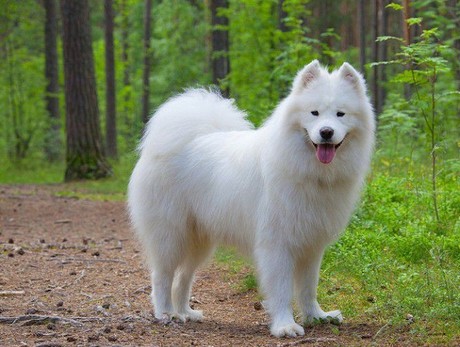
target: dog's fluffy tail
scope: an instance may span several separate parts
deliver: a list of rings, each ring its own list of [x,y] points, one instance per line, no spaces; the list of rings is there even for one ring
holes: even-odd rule
[[[158,109],[149,121],[143,138],[139,147],[142,152],[147,151],[148,155],[161,156],[177,153],[188,143],[197,137],[214,132],[247,130],[252,128],[251,123],[246,120],[246,114],[240,110],[234,105],[233,100],[226,99],[216,92],[203,89],[190,89],[183,93],[171,98]]]

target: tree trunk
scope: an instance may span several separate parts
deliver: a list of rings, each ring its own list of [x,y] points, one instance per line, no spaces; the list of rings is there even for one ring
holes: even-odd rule
[[[326,33],[329,28],[334,27],[331,17],[336,13],[337,1],[331,4],[330,0],[321,0],[319,7],[319,12],[320,24],[319,26],[320,30],[319,35]],[[330,54],[325,54],[324,49],[321,49],[321,59],[324,64],[333,66],[334,62]],[[334,50],[333,45],[333,40],[331,35],[329,35],[321,39],[326,45],[328,47],[332,50]]]
[[[366,62],[366,44],[365,40],[366,36],[365,13],[365,1],[363,0],[359,0],[358,7],[358,34],[357,34],[359,38],[360,64],[360,68],[363,75],[366,76],[365,66]]]
[[[375,0],[374,5],[373,22],[374,34],[373,61],[377,62],[386,60],[386,46],[385,42],[374,42],[380,36],[385,35],[387,28],[387,19],[385,13],[384,14],[385,8],[386,0]],[[386,76],[381,65],[380,66],[374,66],[372,86],[372,92],[374,100],[374,105],[377,116],[382,112],[385,96],[385,92],[382,84],[385,82]]]
[[[66,124],[67,144],[65,181],[80,179],[96,179],[111,175],[111,169],[104,156],[101,138],[94,68],[91,34],[90,29],[88,0],[61,0],[61,8],[63,23],[63,42],[66,110]]]
[[[134,115],[133,117],[132,89],[130,85],[129,43],[129,32],[130,30],[129,15],[127,0],[120,0],[119,4],[120,26],[121,61],[123,73],[123,86],[121,96],[122,97],[121,104],[121,111],[118,119],[123,121],[123,126],[118,129],[123,137],[128,148],[134,148],[137,141],[138,126],[140,123]]]
[[[386,73],[386,68],[383,64],[380,68],[379,82],[378,93],[378,106],[377,104],[378,113],[381,113],[385,104],[386,96],[385,84],[387,80]],[[389,0],[380,0],[380,5],[381,7],[379,12],[380,34],[378,34],[382,36],[386,36],[388,31],[388,14],[386,10]],[[380,43],[379,57],[379,61],[388,61],[387,46],[388,46],[386,40]]]
[[[150,88],[150,53],[151,23],[151,14],[152,0],[146,0],[145,4],[144,23],[144,62],[143,79],[142,102],[142,121],[145,125],[149,120],[150,108],[149,104]]]
[[[104,4],[105,22],[105,62],[106,84],[106,143],[107,155],[111,158],[117,158],[118,155],[117,150],[117,140],[116,117],[116,104],[115,83],[114,50],[114,43],[113,34],[114,24],[113,15],[112,0],[105,0]]]
[[[212,30],[206,30],[205,38],[206,58],[205,72],[206,74],[210,74],[212,67]],[[212,22],[211,7],[211,1],[213,0],[204,0],[205,14],[205,19],[206,23],[210,23]]]
[[[287,32],[288,30],[285,20],[286,20],[287,14],[284,9],[284,4],[285,0],[278,0],[277,3],[278,23],[278,30],[280,30],[282,32]]]
[[[452,65],[456,82],[459,90],[460,88],[460,35],[459,24],[453,27],[451,33],[451,37],[456,37],[453,40],[453,45],[455,57],[456,58],[452,59],[453,63]],[[453,22],[458,23],[460,22],[460,12],[458,9],[459,3],[458,5],[458,0],[448,0],[449,15],[449,19]]]
[[[403,0],[402,22],[403,32],[403,37],[406,45],[410,45],[411,43],[410,31],[410,27],[407,21],[411,16],[410,11],[409,2],[410,4],[409,0]]]
[[[410,45],[411,43],[411,29],[407,21],[407,20],[413,16],[411,16],[410,5],[410,1],[408,0],[403,0],[402,22],[403,34],[404,41],[405,45]],[[406,99],[406,100],[410,100],[412,92],[411,89],[411,85],[409,84],[404,84],[404,95]],[[410,65],[405,67],[409,70],[410,69]]]
[[[345,1],[340,4],[340,8],[339,13],[342,18],[339,22],[337,27],[337,25],[333,26],[340,30],[340,50],[345,51],[349,49],[349,47],[353,45],[354,41],[354,37],[353,28],[349,20],[342,20],[347,18],[350,14],[350,8],[348,2]],[[329,48],[334,49],[334,46]]]
[[[46,97],[46,107],[49,117],[49,126],[45,137],[44,152],[48,161],[53,162],[59,160],[61,146],[60,131],[59,92],[58,67],[57,38],[57,7],[56,0],[44,0],[45,17],[45,77],[47,81],[45,99]]]
[[[129,42],[129,21],[128,17],[126,0],[121,0],[120,5],[120,13],[122,17],[121,24],[121,40],[122,52],[121,59],[123,67],[123,86],[124,90],[123,111],[125,117],[127,117],[127,105],[130,99],[130,95],[125,91],[130,84],[130,76],[128,60]]]
[[[219,8],[228,9],[228,0],[211,0],[210,4],[211,6],[212,41],[212,71],[213,83],[217,85],[221,85],[222,80],[226,78],[230,71],[230,65],[228,53],[229,49],[228,26],[229,22],[227,17],[219,13]],[[229,96],[229,87],[221,87],[221,91],[224,96]]]

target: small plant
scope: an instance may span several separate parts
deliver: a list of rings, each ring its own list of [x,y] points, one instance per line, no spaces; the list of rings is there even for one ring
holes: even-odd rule
[[[395,56],[395,60],[372,63],[371,66],[393,64],[400,66],[404,70],[393,77],[392,82],[412,87],[406,96],[408,107],[405,111],[415,117],[421,115],[424,122],[424,131],[429,144],[429,152],[431,160],[431,193],[434,216],[437,222],[440,222],[437,179],[438,173],[438,152],[440,148],[440,104],[445,101],[445,97],[450,94],[459,94],[459,92],[440,92],[438,86],[442,74],[450,71],[448,61],[443,57],[449,54],[450,48],[441,42],[439,33],[437,28],[423,30],[418,41],[413,43],[407,43],[402,38],[391,36],[378,37],[377,41],[384,41],[393,40],[401,43],[400,50]],[[406,20],[408,26],[421,25],[422,18],[410,18]],[[387,6],[396,10],[402,10],[402,6],[394,3]]]
[[[242,283],[241,288],[243,292],[247,292],[253,290],[257,290],[257,280],[255,274],[252,272],[247,275],[246,275],[242,281]]]

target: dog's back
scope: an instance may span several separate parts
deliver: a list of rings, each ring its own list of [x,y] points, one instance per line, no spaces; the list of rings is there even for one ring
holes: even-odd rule
[[[146,131],[140,146],[141,152],[141,156],[148,152],[148,156],[157,156],[170,155],[179,152],[188,143],[192,141],[196,137],[215,132],[226,131],[244,130],[251,129],[252,125],[246,119],[246,114],[238,109],[234,104],[232,100],[225,99],[218,93],[204,89],[190,89],[184,93],[171,98],[157,110],[147,125]]]

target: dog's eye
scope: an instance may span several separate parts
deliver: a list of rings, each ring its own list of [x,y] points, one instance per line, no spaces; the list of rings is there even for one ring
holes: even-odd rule
[[[337,114],[337,117],[342,117],[346,114],[343,112],[339,112],[341,111],[337,112],[336,116]]]
[[[311,114],[315,116],[318,116],[319,114],[319,112],[315,110],[316,111],[311,111]]]

